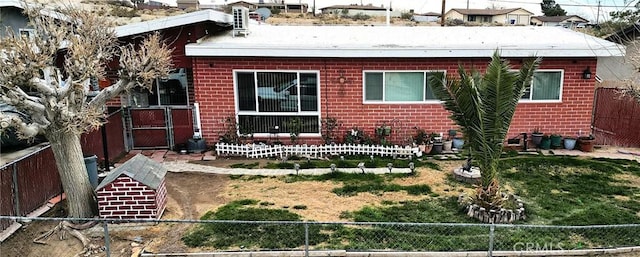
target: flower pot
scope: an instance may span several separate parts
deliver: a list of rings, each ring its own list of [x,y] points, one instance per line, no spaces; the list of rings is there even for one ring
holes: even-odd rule
[[[565,138],[564,141],[564,148],[568,150],[573,150],[575,148],[576,142],[577,140],[574,138]]]
[[[551,147],[555,149],[561,148],[562,146],[562,137],[559,135],[551,135],[550,137],[551,143]]]
[[[422,144],[424,145],[419,145],[418,147],[423,153],[428,154],[432,151],[433,145],[434,144],[425,144],[427,145]]]
[[[443,143],[441,142],[437,142],[433,144],[431,153],[435,154],[439,154],[442,153],[443,149]]]
[[[543,137],[540,142],[539,147],[542,149],[547,150],[551,148],[551,139],[547,137]]]
[[[533,133],[531,136],[531,140],[534,145],[538,147],[539,147],[540,144],[543,136],[543,133]]]
[[[460,138],[454,138],[453,141],[453,148],[458,149],[462,149],[464,145],[464,139]]]
[[[443,151],[450,151],[452,150],[453,142],[454,141],[448,140],[443,143]]]
[[[592,152],[595,140],[596,139],[588,138],[579,138],[578,141],[578,146],[581,151],[586,152]]]

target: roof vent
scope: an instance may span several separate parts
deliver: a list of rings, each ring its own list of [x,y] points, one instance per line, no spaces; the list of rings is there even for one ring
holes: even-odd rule
[[[248,27],[249,19],[249,9],[243,6],[233,6],[232,8],[233,22],[233,36],[239,35],[241,34],[245,36],[246,37],[249,33]]]

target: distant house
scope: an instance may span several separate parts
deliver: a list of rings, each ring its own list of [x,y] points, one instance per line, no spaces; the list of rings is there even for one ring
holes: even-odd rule
[[[418,22],[436,22],[440,21],[441,13],[429,12],[428,13],[420,14],[415,13],[412,17],[412,20]]]
[[[335,15],[346,15],[351,16],[355,15],[360,14],[371,16],[386,16],[387,8],[383,7],[379,7],[371,5],[357,5],[354,4],[350,5],[336,5],[320,8],[322,14]],[[398,11],[390,10],[392,17],[400,17],[401,13]]]
[[[10,27],[14,33],[19,34],[28,34],[32,33],[32,30],[28,28],[28,19],[22,12],[23,10],[21,1],[15,0],[0,0],[0,25],[2,29],[0,29],[0,38],[4,38],[6,36],[5,27]]]
[[[190,8],[195,9],[199,9],[199,4],[200,4],[198,0],[177,0],[176,3],[177,3],[177,7],[181,9],[185,9]]]
[[[254,11],[260,8],[266,8],[272,10],[277,10],[283,13],[308,13],[308,4],[304,3],[287,3],[283,0],[278,3],[265,3],[263,0],[257,3],[242,1],[235,2],[228,5],[233,6],[242,6],[247,7],[250,11]]]
[[[522,8],[498,9],[458,9],[454,8],[445,13],[445,19],[449,20],[449,19],[453,20],[457,19],[465,22],[486,23],[498,23],[508,25],[529,25],[532,17],[533,13]]]
[[[633,59],[637,59],[640,54],[640,24],[633,24],[626,28],[608,36],[604,39],[626,46],[622,50],[627,53],[623,56],[619,56],[615,58],[610,58],[605,61],[598,63],[598,73],[597,75],[600,81],[598,86],[605,87],[620,87],[627,81],[636,76],[639,72],[633,63]]]
[[[531,24],[538,26],[562,26],[568,28],[574,28],[577,24],[584,23],[588,23],[588,20],[576,15],[571,15],[569,16],[535,16],[531,17]]]

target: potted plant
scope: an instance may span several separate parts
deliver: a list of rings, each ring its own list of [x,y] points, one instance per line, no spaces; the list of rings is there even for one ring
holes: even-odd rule
[[[462,138],[456,137],[457,133],[457,130],[452,130],[454,129],[450,130],[449,131],[449,135],[451,139],[452,137],[452,148],[457,149],[462,149],[464,144],[464,139]]]
[[[549,136],[547,135],[543,135],[540,142],[539,146],[542,150],[543,149],[547,150],[551,148],[551,140]]]
[[[561,148],[562,146],[562,136],[559,134],[554,134],[556,133],[552,134],[551,133],[550,139],[551,143],[551,147],[555,149]]]
[[[592,135],[588,135],[590,136],[580,136],[578,139],[578,146],[581,151],[586,152],[592,152],[595,141],[595,137]]]
[[[413,137],[414,142],[422,152],[426,153],[430,153],[432,148],[432,145],[430,141],[429,135],[425,130],[421,129],[416,129],[416,131]]]
[[[574,137],[565,137],[564,140],[564,148],[568,150],[573,150],[575,147],[577,139]]]
[[[443,142],[443,151],[450,152],[448,151],[452,151],[453,145],[453,141],[450,139],[448,139]]]
[[[540,144],[544,133],[541,132],[539,127],[536,127],[532,132],[531,136],[532,140],[532,143],[538,147],[539,147]]]

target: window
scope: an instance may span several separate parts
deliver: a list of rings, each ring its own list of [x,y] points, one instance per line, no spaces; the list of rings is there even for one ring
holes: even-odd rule
[[[33,29],[27,29],[21,28],[23,29],[19,29],[19,32],[20,36],[25,37],[30,39],[34,39],[32,38],[35,37],[35,30]]]
[[[439,100],[433,94],[432,90],[428,85],[428,81],[433,74],[439,73],[444,74],[444,71],[395,71],[391,72],[379,71],[364,71],[364,102],[379,102],[410,103],[430,101],[435,101]]]
[[[560,101],[561,97],[563,80],[563,70],[538,70],[534,73],[532,82],[530,87],[526,88],[522,100],[527,101]]]
[[[158,79],[153,82],[152,89],[149,90],[137,87],[132,91],[129,104],[135,107],[140,107],[170,105],[188,105],[188,94],[187,69],[181,68],[169,74],[167,79]]]
[[[241,127],[250,128],[255,133],[288,133],[287,123],[294,118],[299,118],[303,124],[301,133],[319,133],[319,100],[318,72],[312,71],[236,71],[234,76],[236,93],[236,107],[238,111],[238,120]]]

